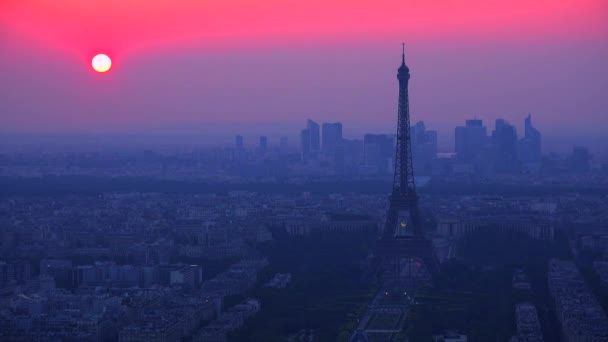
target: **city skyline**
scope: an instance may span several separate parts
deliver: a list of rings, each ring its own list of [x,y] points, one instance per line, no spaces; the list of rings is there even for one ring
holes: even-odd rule
[[[135,133],[33,134],[6,134],[0,137],[0,143],[7,152],[16,149],[42,148],[52,150],[71,150],[75,148],[83,150],[122,146],[131,149],[161,147],[159,146],[209,147],[233,146],[235,137],[241,141],[242,150],[258,148],[260,138],[265,137],[267,146],[274,147],[278,146],[302,149],[302,122],[279,125],[275,124],[263,130],[253,130],[247,124],[235,125],[230,132],[217,133],[217,126],[212,125],[201,128],[191,127],[190,133],[157,133],[153,132]],[[413,122],[412,127],[422,124],[434,132],[439,153],[457,153],[456,132],[459,126],[469,121],[479,121],[490,128],[489,134],[497,121],[503,121],[514,127],[517,137],[522,139],[526,137],[526,122],[534,115],[534,129],[544,130],[537,125],[536,116],[529,112],[520,123],[500,118],[490,121],[476,116],[468,118],[452,127],[431,125],[422,120]],[[577,137],[569,139],[546,132],[541,136],[543,141],[541,151],[543,155],[552,153],[565,154],[570,153],[573,147],[584,147],[588,149],[601,160],[607,157],[607,151],[601,137]],[[322,143],[323,126],[327,125],[331,126],[338,125],[340,139],[363,141],[367,135],[396,135],[391,129],[361,129],[354,131],[349,123],[318,121],[309,118],[304,123],[311,121],[319,124],[319,151],[325,152]],[[221,126],[228,127],[228,123]]]
[[[416,70],[412,84],[412,122],[422,121],[439,131],[440,136],[449,136],[453,127],[474,116],[489,122],[501,117],[519,126],[529,111],[533,113],[538,127],[547,128],[556,139],[568,139],[571,146],[577,139],[602,141],[608,103],[601,91],[608,87],[608,75],[603,61],[608,59],[608,46],[602,43],[608,35],[603,1],[544,1],[533,4],[481,6],[481,2],[471,0],[451,6],[452,14],[427,5],[387,1],[377,6],[375,13],[365,4],[356,5],[307,3],[285,32],[251,32],[248,37],[241,26],[234,28],[234,34],[220,39],[204,35],[205,24],[187,23],[142,32],[129,19],[137,8],[132,0],[97,10],[92,1],[89,5],[66,1],[46,10],[40,1],[8,1],[2,4],[0,47],[7,52],[0,57],[6,79],[0,86],[3,94],[2,134],[155,134],[166,135],[223,133],[225,137],[240,133],[230,129],[240,124],[261,134],[274,125],[296,127],[308,117],[327,122],[343,121],[349,127],[344,136],[392,131],[395,92],[388,81],[394,76],[391,67],[400,42],[406,40],[407,60]],[[270,0],[253,10],[247,1],[228,3],[225,8],[188,2],[169,8],[155,2],[147,6],[149,20],[187,21],[187,12],[204,13],[216,11],[223,16],[234,4],[237,17],[251,9],[260,15],[249,22],[293,17],[293,9]],[[104,51],[113,57],[113,69],[101,76],[89,68],[92,54]],[[307,33],[305,23],[320,11],[327,11],[328,18],[319,23],[318,29]],[[224,35],[235,18],[219,16],[212,32]],[[361,21],[340,29],[330,21],[345,9],[340,22]],[[82,14],[80,19],[67,19],[71,5]],[[403,13],[390,30],[384,22],[396,16],[390,13]],[[105,19],[109,8],[117,10],[111,20]],[[439,22],[450,31],[433,28]],[[79,24],[82,32],[71,32]],[[141,22],[141,30],[151,24]],[[184,40],[175,42],[174,34]]]
[[[608,43],[608,2],[604,0],[383,0],[372,2],[337,0],[0,0],[0,281],[0,341],[228,342],[319,341],[356,342],[381,341],[608,341],[608,104]]]

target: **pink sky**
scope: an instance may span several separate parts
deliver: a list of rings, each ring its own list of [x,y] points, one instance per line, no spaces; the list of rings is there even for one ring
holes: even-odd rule
[[[452,126],[474,116],[490,121],[502,116],[520,125],[527,112],[533,113],[537,127],[564,132],[571,126],[573,134],[601,134],[608,123],[608,67],[608,2],[603,0],[403,0],[399,1],[287,0],[183,0],[179,1],[97,0],[3,0],[0,4],[0,104],[0,127],[8,132],[95,132],[164,130],[168,127],[201,127],[213,123],[239,123],[302,122],[309,117],[322,121],[342,120],[354,135],[366,130],[391,131],[396,121],[396,72],[400,59],[400,42],[407,42],[407,61],[412,73],[411,88],[413,120],[424,120],[428,126],[449,130]],[[115,66],[108,74],[95,74],[90,67],[90,60],[98,51],[111,55]]]

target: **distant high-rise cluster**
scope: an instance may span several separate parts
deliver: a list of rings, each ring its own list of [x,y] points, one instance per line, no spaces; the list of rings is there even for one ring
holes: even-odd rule
[[[314,121],[308,119],[306,128],[302,129],[300,134],[301,142],[301,159],[305,162],[316,161],[322,163],[334,164],[336,171],[348,173],[354,172],[363,175],[387,175],[391,173],[394,167],[396,136],[392,134],[365,134],[363,140],[357,139],[344,139],[343,134],[343,124],[339,122],[331,123],[322,123],[319,137],[319,125]],[[437,132],[426,128],[424,122],[418,122],[411,130],[413,157],[418,164],[417,169],[421,175],[430,175],[437,156]]]
[[[322,126],[312,120],[308,120],[306,128],[301,131],[301,140],[302,158],[304,161],[311,160],[318,160],[322,153],[325,157],[334,158],[340,154],[343,142],[343,138],[342,123],[338,122],[334,123],[323,123]]]
[[[521,174],[530,175],[549,174],[586,173],[594,170],[593,156],[587,147],[575,146],[569,155],[542,154],[542,134],[533,124],[532,115],[528,114],[525,119],[523,137],[519,137],[515,126],[504,119],[497,119],[493,128],[488,128],[480,118],[467,119],[463,125],[455,127],[454,150],[440,148],[438,131],[429,129],[422,120],[408,128],[411,143],[411,154],[415,174],[423,183],[436,176],[477,176],[488,177]],[[395,134],[366,133],[360,138],[344,138],[344,124],[340,122],[317,122],[308,118],[304,128],[300,130],[299,143],[289,145],[286,133],[273,137],[265,135],[257,136],[250,145],[246,145],[244,135],[236,135],[233,148],[215,153],[210,160],[216,161],[229,160],[235,162],[228,167],[229,172],[245,176],[279,176],[298,175],[372,177],[385,177],[391,174],[395,165],[397,140]],[[153,155],[152,160],[159,158]]]
[[[457,164],[454,169],[458,172],[483,174],[496,173],[502,174],[537,171],[540,169],[541,155],[541,134],[533,125],[530,113],[525,122],[525,136],[519,141],[516,128],[504,119],[496,119],[495,128],[488,137],[487,129],[479,119],[466,120],[465,125],[455,128],[455,148]]]

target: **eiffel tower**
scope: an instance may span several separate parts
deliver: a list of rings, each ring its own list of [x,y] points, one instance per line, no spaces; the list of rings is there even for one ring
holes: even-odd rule
[[[389,198],[390,203],[383,232],[376,245],[376,255],[380,264],[385,289],[415,289],[430,283],[438,265],[437,259],[434,251],[432,241],[426,238],[424,228],[421,222],[413,170],[410,124],[408,84],[410,77],[409,69],[405,63],[405,43],[403,46],[402,63],[398,70],[397,78],[399,82],[398,122],[394,176],[392,192]]]

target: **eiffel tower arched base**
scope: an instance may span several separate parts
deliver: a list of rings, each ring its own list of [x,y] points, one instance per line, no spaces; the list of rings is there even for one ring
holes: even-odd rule
[[[404,238],[381,239],[377,241],[376,252],[376,257],[381,277],[383,289],[388,292],[401,291],[412,292],[424,287],[434,286],[435,277],[439,268],[437,258],[434,251],[432,241],[422,238],[410,237]]]

